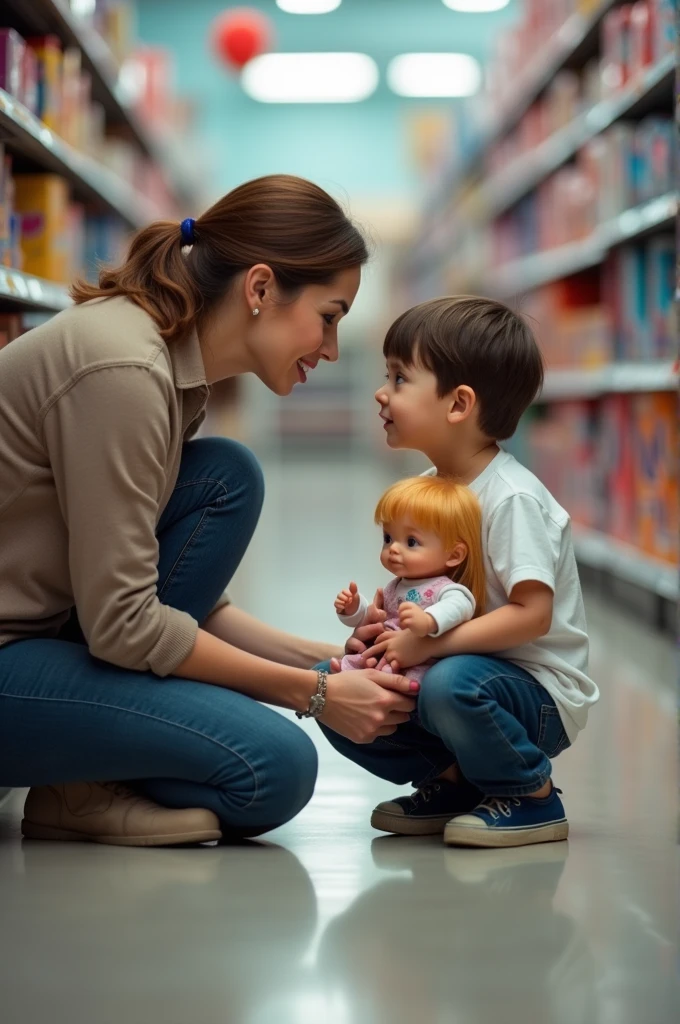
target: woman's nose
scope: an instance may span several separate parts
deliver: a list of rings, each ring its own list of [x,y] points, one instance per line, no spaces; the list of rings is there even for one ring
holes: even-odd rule
[[[320,355],[326,360],[332,362],[336,362],[339,357],[338,340],[336,335],[331,339],[325,340],[320,349]]]

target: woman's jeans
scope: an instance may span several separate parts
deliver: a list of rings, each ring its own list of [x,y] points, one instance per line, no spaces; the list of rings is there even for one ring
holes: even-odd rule
[[[145,794],[166,807],[207,807],[218,815],[226,832],[254,835],[279,826],[297,814],[311,798],[316,779],[317,759],[314,743],[295,723],[251,698],[229,689],[173,677],[162,679],[150,673],[133,672],[93,658],[71,622],[58,639],[26,639],[0,648],[0,786],[23,787],[79,781],[134,780]],[[178,482],[156,530],[160,545],[158,594],[163,603],[188,612],[203,623],[237,568],[255,530],[263,499],[263,477],[255,457],[239,443],[219,438],[191,440],[184,447]]]
[[[460,655],[439,660],[423,677],[416,710],[409,722],[399,726],[396,732],[366,745],[357,745],[321,725],[325,735],[339,752],[377,776],[402,785],[408,782],[420,787],[438,776],[455,762],[463,775],[486,796],[520,796],[530,794],[541,788],[551,776],[550,760],[570,745],[557,708],[551,696],[532,675],[513,663],[499,658],[481,655]]]

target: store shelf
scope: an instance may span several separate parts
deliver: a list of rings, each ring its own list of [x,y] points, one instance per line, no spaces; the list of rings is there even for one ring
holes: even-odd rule
[[[647,590],[667,600],[677,601],[680,595],[677,569],[605,534],[574,524],[573,528],[575,553],[578,561],[590,568],[609,573],[617,578]]]
[[[11,151],[35,162],[42,170],[58,173],[70,181],[79,197],[96,203],[119,215],[129,226],[136,229],[163,215],[162,211],[132,189],[130,185],[112,171],[85,154],[80,153],[52,132],[24,106],[0,88],[0,130],[4,143]]]
[[[591,398],[612,393],[624,393],[674,391],[678,386],[678,374],[676,365],[671,361],[647,362],[626,362],[616,363],[596,368],[558,369],[547,372],[543,389],[536,403],[544,403],[561,400]]]
[[[11,307],[23,310],[32,310],[40,312],[57,312],[68,307],[71,303],[66,288],[49,281],[23,273],[17,270],[0,267],[0,305],[3,311]]]
[[[602,225],[588,238],[534,254],[505,264],[493,269],[484,287],[498,296],[508,296],[527,291],[601,264],[611,248],[665,227],[671,230],[678,210],[678,195],[674,192],[650,201],[623,213]]]
[[[481,188],[478,203],[487,219],[497,216],[512,206],[556,170],[575,156],[583,146],[620,119],[641,115],[667,95],[670,104],[672,99],[676,57],[670,53],[665,59],[642,75],[619,95],[599,103],[531,151],[519,157],[505,170],[488,178]]]
[[[617,4],[619,0],[604,0],[596,10],[589,15],[573,14],[543,47],[535,60],[527,65],[524,75],[515,84],[515,88],[509,91],[507,104],[496,110],[493,117],[481,130],[476,144],[465,160],[445,173],[440,187],[436,189],[427,206],[430,213],[434,210],[467,178],[482,170],[484,159],[490,147],[502,137],[510,132],[559,71],[568,66],[581,65],[597,51],[600,25],[606,13]]]
[[[85,19],[74,14],[65,0],[5,0],[12,6],[25,29],[34,35],[55,34],[67,45],[80,48],[84,68],[92,77],[92,94],[94,99],[102,104],[110,121],[121,126],[147,156],[162,168],[173,189],[180,197],[191,199],[195,194],[195,183],[182,169],[182,163],[170,160],[167,144],[145,125],[134,109],[122,81],[121,70],[109,46]]]

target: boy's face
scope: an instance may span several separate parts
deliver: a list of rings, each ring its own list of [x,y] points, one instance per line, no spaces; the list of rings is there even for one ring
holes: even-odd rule
[[[383,544],[381,554],[381,563],[391,573],[398,577],[413,579],[424,579],[447,574],[447,561],[452,555],[445,548],[437,535],[423,530],[406,521],[383,523]]]
[[[392,359],[388,359],[386,381],[374,395],[380,406],[380,417],[384,422],[387,444],[394,449],[415,449],[427,454],[441,450],[442,446],[450,443],[450,431],[447,415],[450,404],[450,396],[439,397],[435,375],[417,363],[407,367]]]

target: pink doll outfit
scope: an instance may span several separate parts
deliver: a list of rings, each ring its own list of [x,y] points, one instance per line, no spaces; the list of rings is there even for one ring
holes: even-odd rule
[[[384,587],[384,609],[387,615],[384,625],[386,630],[400,630],[398,612],[400,604],[406,601],[417,604],[434,618],[437,625],[431,636],[438,636],[473,617],[475,610],[475,600],[470,590],[444,576],[418,580],[395,578]],[[360,595],[360,605],[358,611],[352,616],[339,615],[340,621],[354,629],[365,623],[369,604],[364,595]],[[341,664],[341,671],[363,669],[361,655],[344,655]],[[403,674],[408,678],[420,682],[431,663],[410,667]],[[391,672],[390,668],[385,666],[384,671]]]

